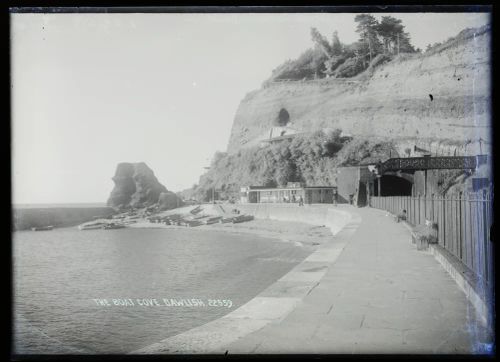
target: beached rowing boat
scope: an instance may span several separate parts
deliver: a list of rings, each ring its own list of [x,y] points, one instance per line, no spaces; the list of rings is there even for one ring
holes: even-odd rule
[[[209,225],[214,223],[218,223],[222,218],[222,216],[217,216],[215,217],[211,217],[204,221],[204,224]]]
[[[78,229],[81,230],[89,230],[98,229],[102,229],[105,224],[103,223],[96,223],[92,224],[83,224],[78,226]]]
[[[117,224],[111,223],[109,224],[105,225],[104,224],[103,229],[109,230],[110,229],[118,229],[125,228],[126,226],[121,224]]]
[[[234,217],[232,221],[234,223],[239,223],[241,222],[250,221],[254,219],[254,216],[250,215],[241,215]]]
[[[30,229],[33,231],[46,231],[53,230],[54,227],[52,226],[45,226],[41,227],[34,227]]]

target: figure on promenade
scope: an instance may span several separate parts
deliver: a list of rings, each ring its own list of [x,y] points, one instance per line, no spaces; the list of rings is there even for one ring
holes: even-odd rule
[[[406,221],[407,218],[406,211],[404,208],[401,213],[400,213],[396,216],[396,220],[399,224],[400,221]]]

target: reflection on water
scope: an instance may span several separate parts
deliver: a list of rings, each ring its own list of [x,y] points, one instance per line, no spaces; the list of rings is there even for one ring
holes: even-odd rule
[[[245,303],[307,256],[308,252],[290,244],[248,235],[235,235],[218,232],[204,232],[200,230],[164,229],[132,229],[79,231],[73,227],[44,232],[20,231],[13,234],[14,257],[15,345],[16,353],[127,353],[220,317]],[[232,308],[211,306],[197,307],[139,306],[135,300],[145,298],[160,301],[164,298],[187,298],[232,300]],[[105,299],[109,302],[119,298],[131,298],[135,306],[100,306],[92,299]]]

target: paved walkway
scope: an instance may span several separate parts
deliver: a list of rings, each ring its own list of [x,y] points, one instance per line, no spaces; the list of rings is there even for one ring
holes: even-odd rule
[[[347,242],[342,252],[317,285],[283,320],[272,322],[261,329],[225,346],[229,353],[483,353],[488,336],[476,317],[474,309],[466,300],[465,295],[430,253],[419,251],[410,243],[408,230],[401,224],[395,223],[393,219],[384,212],[368,208],[352,209],[362,220]]]
[[[351,221],[329,242],[323,245],[287,274],[242,307],[217,320],[131,353],[245,353],[425,353],[486,353],[489,339],[473,308],[457,285],[430,253],[417,250],[410,242],[410,233],[402,223],[397,223],[385,212],[369,208],[338,207],[352,215]]]

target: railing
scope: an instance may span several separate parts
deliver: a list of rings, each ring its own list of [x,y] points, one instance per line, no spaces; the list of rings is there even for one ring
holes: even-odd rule
[[[394,214],[399,214],[405,209],[407,213],[407,221],[414,225],[424,224],[426,220],[430,220],[438,224],[438,243],[456,257],[479,277],[488,283],[492,281],[493,275],[493,261],[492,246],[490,240],[491,227],[493,222],[492,195],[486,192],[481,193],[471,193],[448,196],[413,197],[409,196],[375,197],[370,197],[370,206],[388,211]]]

